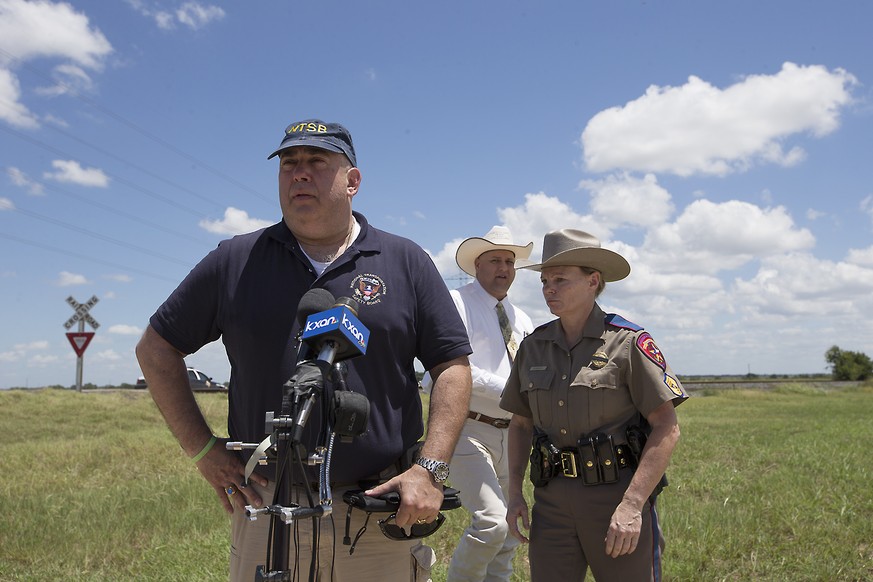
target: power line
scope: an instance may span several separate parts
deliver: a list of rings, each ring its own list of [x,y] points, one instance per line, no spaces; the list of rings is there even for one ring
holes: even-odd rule
[[[161,254],[139,246],[128,243],[82,228],[27,210],[16,208],[15,211],[28,216],[66,228],[84,235],[127,248],[158,258],[184,266],[190,266],[190,262],[182,261],[176,258]]]
[[[155,222],[146,219],[140,216],[125,212],[113,207],[90,199],[50,184],[39,183],[50,190],[74,198],[83,203],[102,209],[107,212],[126,218],[139,225],[144,225],[152,228],[183,239],[200,244],[210,245],[213,242],[191,236],[185,233],[175,231]]]
[[[181,204],[170,198],[160,195],[109,172],[103,172],[109,177],[118,183],[123,184],[148,196],[173,207],[198,217],[202,217],[203,213],[185,205]],[[82,163],[82,161],[75,156],[30,136],[26,135],[0,124],[0,129],[19,138],[60,156]],[[212,200],[208,201],[220,208],[223,207]]]
[[[69,95],[99,111],[139,134],[180,156],[192,162],[242,190],[247,192],[269,203],[274,202],[258,191],[240,182],[192,155],[187,153],[163,139],[147,131],[133,122],[103,106],[95,101],[81,95],[75,88],[56,79],[51,78],[13,54],[4,49],[0,48],[0,53],[4,54],[11,60],[17,62],[19,66],[27,70],[49,82],[63,87]]]
[[[173,279],[145,271],[140,270],[132,267],[98,259],[63,249],[56,248],[42,243],[25,239],[4,233],[0,232],[0,237],[5,238],[23,244],[91,262],[102,264],[124,271],[132,272],[172,283],[178,283],[178,279]]]

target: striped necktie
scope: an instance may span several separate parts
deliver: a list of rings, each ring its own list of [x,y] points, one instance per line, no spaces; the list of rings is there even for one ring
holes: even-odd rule
[[[513,362],[518,348],[518,346],[513,336],[512,329],[507,315],[501,302],[498,302],[495,307],[497,314],[498,320],[510,361]]]

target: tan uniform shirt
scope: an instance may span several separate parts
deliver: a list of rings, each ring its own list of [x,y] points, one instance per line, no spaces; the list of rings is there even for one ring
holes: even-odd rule
[[[532,419],[534,425],[549,435],[549,439],[559,448],[575,446],[578,439],[593,432],[612,434],[617,442],[625,442],[625,427],[640,421],[638,414],[646,416],[666,401],[673,401],[676,406],[688,397],[649,334],[638,326],[616,316],[607,316],[596,303],[584,327],[582,339],[574,346],[567,345],[559,320],[555,320],[539,327],[522,342],[500,402],[501,409]]]

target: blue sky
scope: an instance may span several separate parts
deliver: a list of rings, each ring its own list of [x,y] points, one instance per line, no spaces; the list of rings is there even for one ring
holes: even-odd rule
[[[451,287],[462,283],[453,256],[459,241],[504,223],[539,256],[544,232],[565,226],[587,230],[627,257],[633,269],[628,280],[608,285],[600,304],[648,328],[678,374],[813,373],[827,370],[823,354],[831,346],[873,354],[873,65],[869,30],[873,5],[865,1],[609,2],[232,2],[125,0],[68,2],[0,0],[0,302],[0,388],[75,383],[75,356],[62,326],[74,312],[65,299],[100,299],[89,313],[101,325],[84,355],[84,381],[100,385],[134,381],[140,374],[133,349],[150,316],[194,264],[223,238],[279,220],[275,160],[266,160],[291,121],[314,117],[345,123],[354,138],[364,182],[354,204],[376,226],[413,239],[429,251]],[[550,319],[541,297],[537,273],[521,271],[510,294],[539,324]],[[230,376],[222,344],[215,342],[187,360],[221,381]]]

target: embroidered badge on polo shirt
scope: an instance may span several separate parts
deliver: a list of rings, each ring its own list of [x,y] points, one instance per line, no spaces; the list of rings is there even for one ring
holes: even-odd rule
[[[648,332],[644,332],[638,336],[636,343],[637,347],[651,360],[662,369],[666,369],[666,362],[660,350],[656,345],[653,339]]]
[[[354,278],[350,286],[353,291],[353,298],[365,305],[372,305],[381,302],[381,297],[388,293],[384,282],[378,275],[370,274],[360,274]]]

